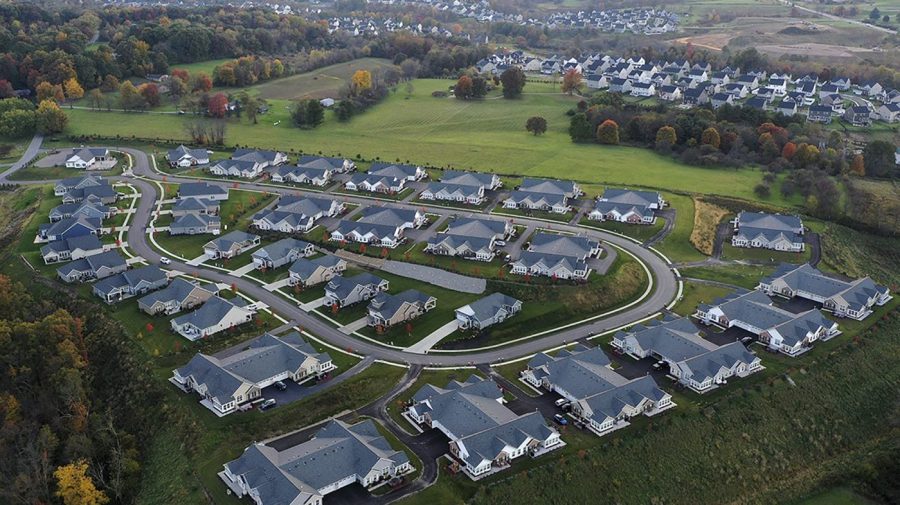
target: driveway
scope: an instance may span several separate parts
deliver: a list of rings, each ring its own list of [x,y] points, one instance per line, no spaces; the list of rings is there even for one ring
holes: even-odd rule
[[[434,331],[415,344],[404,349],[405,352],[417,353],[424,354],[433,347],[441,340],[458,329],[458,324],[456,320],[452,320]]]

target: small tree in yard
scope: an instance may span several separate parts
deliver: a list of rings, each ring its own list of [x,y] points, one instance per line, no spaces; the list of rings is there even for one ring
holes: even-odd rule
[[[586,115],[582,113],[573,115],[570,121],[569,133],[573,142],[585,142],[592,139],[592,130],[590,122],[587,120]]]
[[[580,90],[582,86],[582,75],[574,69],[570,69],[563,75],[562,91],[570,95]]]
[[[500,76],[500,80],[502,84],[502,90],[504,98],[516,98],[520,96],[526,83],[526,78],[523,70],[519,67],[513,66],[504,71]]]
[[[597,141],[602,144],[613,145],[619,144],[619,128],[617,123],[611,119],[607,119],[598,126],[596,134]]]
[[[534,135],[539,135],[545,133],[547,129],[547,122],[545,118],[537,116],[533,116],[528,119],[525,126],[527,131],[532,133]]]
[[[468,99],[472,97],[473,91],[473,83],[472,78],[466,75],[462,75],[458,80],[454,88],[454,94],[456,98],[461,99]]]

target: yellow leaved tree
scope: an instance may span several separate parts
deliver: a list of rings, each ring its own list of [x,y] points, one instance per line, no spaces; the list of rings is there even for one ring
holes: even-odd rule
[[[54,472],[58,488],[55,495],[60,498],[65,505],[103,505],[109,502],[109,498],[100,490],[96,488],[91,478],[87,473],[88,465],[84,460],[79,460],[69,464],[58,467]]]

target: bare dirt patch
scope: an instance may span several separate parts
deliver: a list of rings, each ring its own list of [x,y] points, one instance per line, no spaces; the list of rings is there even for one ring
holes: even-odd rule
[[[757,46],[758,51],[776,54],[784,54],[786,53],[806,56],[823,57],[835,57],[848,58],[857,56],[860,53],[867,53],[873,51],[867,48],[848,46],[843,46],[815,43],[802,43],[800,44],[779,44],[763,45]]]

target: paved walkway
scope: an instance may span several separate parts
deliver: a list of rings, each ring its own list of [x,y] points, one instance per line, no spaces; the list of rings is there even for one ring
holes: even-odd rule
[[[452,320],[434,331],[415,344],[404,349],[405,352],[409,352],[421,354],[425,354],[441,340],[458,329],[458,324],[456,320]]]
[[[367,321],[367,317],[363,317],[359,319],[350,323],[339,328],[339,331],[348,335],[360,330],[366,326]]]
[[[324,296],[310,302],[305,303],[301,305],[301,309],[308,312],[309,311],[322,307],[327,299],[328,298]]]
[[[460,292],[475,294],[483,293],[486,288],[486,279],[471,277],[428,266],[388,260],[381,268],[387,272],[428,283],[440,287]]]
[[[197,257],[191,260],[186,262],[187,265],[192,266],[197,266],[202,264],[210,259],[209,257],[204,254],[202,255]]]
[[[228,274],[237,277],[242,277],[247,274],[251,272],[255,269],[255,265],[252,261],[251,263],[230,272]]]

